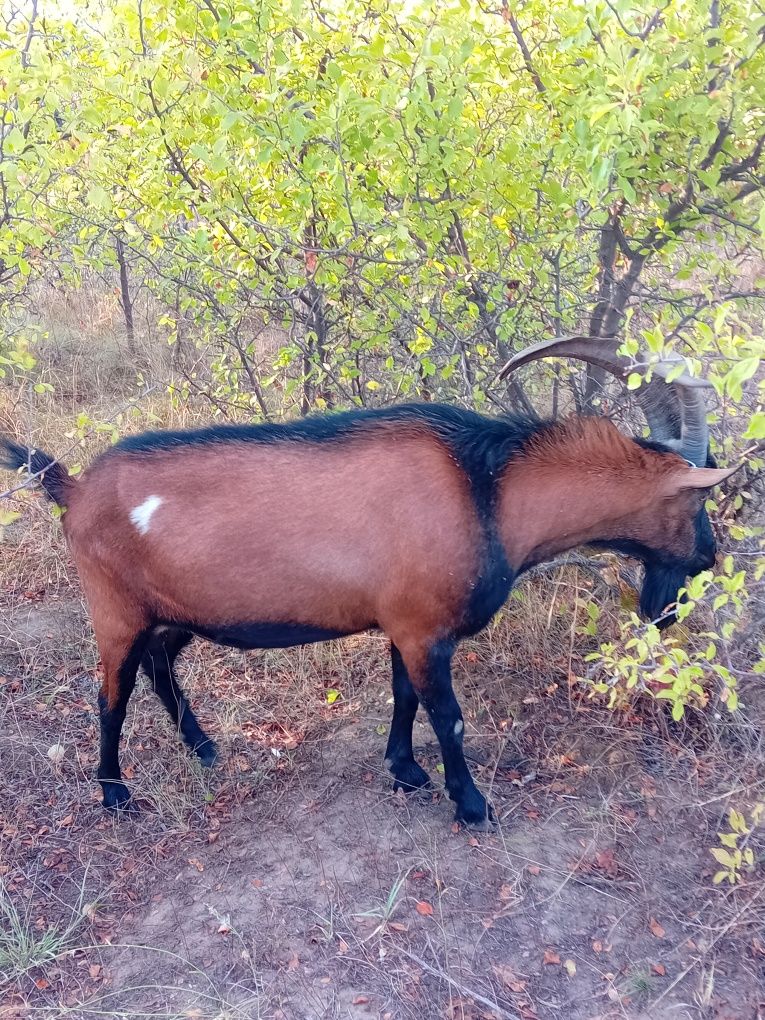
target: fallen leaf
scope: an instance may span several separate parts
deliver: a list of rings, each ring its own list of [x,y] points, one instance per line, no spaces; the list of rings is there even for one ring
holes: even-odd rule
[[[416,905],[416,909],[419,914],[423,916],[429,916],[433,915],[433,908],[431,904],[426,901],[417,901]]]
[[[543,965],[559,965],[561,962],[559,954],[551,950],[546,950],[544,954],[543,961]]]
[[[471,836],[468,841],[468,845],[472,847],[480,847],[480,842],[475,836]]]
[[[597,868],[612,874],[619,869],[614,858],[614,852],[612,848],[596,853],[595,862]]]
[[[660,938],[664,938],[665,934],[665,929],[661,925],[655,918],[651,917],[649,922],[649,926],[652,933],[655,937]]]
[[[564,966],[570,978],[571,977],[575,976],[577,970],[575,960],[570,959],[566,959],[564,962]]]
[[[90,978],[94,980],[98,979],[101,973],[101,966],[97,964],[93,964],[89,966],[89,972]]]
[[[524,991],[526,987],[526,982],[516,975],[512,968],[506,965],[493,965],[492,969],[501,982],[509,989],[516,993]]]
[[[530,865],[526,868],[530,874],[534,876],[539,876],[541,872],[541,868],[536,865]]]
[[[652,972],[660,976],[666,976],[666,969],[664,965],[660,963],[656,964],[652,964],[651,967]]]
[[[188,863],[197,869],[200,873],[204,871],[204,865],[199,859],[195,858],[188,859]]]
[[[363,995],[358,995],[353,999],[352,1004],[355,1005],[360,1005],[369,1003],[369,998]]]
[[[592,943],[592,947],[594,952],[600,954],[603,950],[603,943],[599,940],[594,940]]]
[[[523,1002],[518,1004],[518,1008],[520,1012],[522,1020],[539,1020],[538,1015],[529,1003]]]

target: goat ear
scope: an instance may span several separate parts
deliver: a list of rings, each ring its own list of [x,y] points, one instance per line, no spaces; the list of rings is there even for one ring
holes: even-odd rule
[[[673,491],[680,491],[686,489],[709,489],[721,483],[740,469],[743,463],[730,468],[704,468],[690,467],[684,471],[679,471],[671,476],[670,484]]]

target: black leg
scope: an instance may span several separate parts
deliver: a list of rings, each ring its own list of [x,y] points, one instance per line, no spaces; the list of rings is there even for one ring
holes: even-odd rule
[[[115,810],[127,808],[131,793],[123,782],[119,760],[119,744],[128,702],[135,686],[138,666],[145,641],[143,636],[135,642],[125,659],[112,676],[107,675],[98,699],[100,719],[100,758],[98,777],[102,787],[104,808]],[[115,693],[111,704],[107,696],[108,691]],[[105,673],[109,674],[106,665]]]
[[[189,632],[173,628],[156,631],[150,636],[141,660],[142,667],[152,683],[154,689],[189,748],[197,754],[203,765],[212,766],[218,757],[215,745],[200,726],[184,694],[176,680],[174,672],[174,662],[179,652],[188,644],[192,637]]]
[[[491,809],[483,795],[477,790],[464,758],[463,749],[464,723],[461,711],[453,690],[451,676],[451,657],[454,649],[451,643],[441,642],[431,650],[428,657],[425,681],[419,694],[440,744],[445,772],[445,784],[450,797],[456,804],[456,821],[476,827],[485,827],[494,820]]]
[[[392,675],[392,684],[394,700],[394,710],[385,759],[386,764],[394,777],[394,790],[402,789],[406,792],[429,786],[430,782],[428,775],[414,759],[412,745],[412,729],[419,702],[399,651],[395,645],[391,643]]]

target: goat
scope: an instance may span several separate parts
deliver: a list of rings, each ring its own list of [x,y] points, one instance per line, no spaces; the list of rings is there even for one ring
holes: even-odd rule
[[[385,760],[397,787],[409,792],[429,785],[429,776],[413,758],[412,725],[419,705],[424,706],[441,747],[447,792],[456,805],[456,821],[480,828],[493,823],[492,809],[476,787],[463,757],[463,717],[453,691],[450,664],[458,640],[481,631],[505,601],[515,580],[532,566],[582,544],[609,548],[642,559],[646,571],[639,604],[643,615],[666,626],[685,578],[715,564],[716,545],[703,501],[708,490],[733,472],[707,466],[708,432],[695,404],[684,395],[697,381],[684,376],[664,386],[666,401],[680,399],[680,414],[653,415],[660,424],[679,423],[680,435],[654,435],[653,441],[629,438],[603,417],[576,417],[559,423],[515,417],[493,419],[445,404],[414,404],[321,415],[286,424],[226,425],[191,431],[145,433],[123,439],[96,459],[77,481],[49,455],[1,440],[3,466],[35,473],[50,498],[64,508],[63,528],[89,607],[104,673],[99,698],[101,737],[98,775],[107,809],[132,807],[119,767],[119,738],[140,665],[188,745],[208,766],[216,760],[216,746],[200,726],[175,678],[175,657],[194,635],[237,648],[287,647],[379,628],[390,638],[394,707]],[[513,358],[505,373],[535,356],[567,352],[565,342]],[[593,349],[573,337],[568,354],[593,359]]]

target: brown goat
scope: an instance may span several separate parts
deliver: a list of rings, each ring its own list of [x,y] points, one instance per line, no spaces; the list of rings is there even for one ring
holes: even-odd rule
[[[450,661],[458,639],[481,630],[504,602],[515,579],[531,566],[581,544],[605,546],[640,557],[647,567],[640,609],[664,624],[685,578],[713,565],[716,547],[703,505],[706,492],[732,472],[692,465],[666,447],[625,437],[607,420],[578,417],[562,424],[490,419],[445,405],[407,405],[380,410],[327,415],[285,425],[229,426],[191,432],[145,434],[118,442],[76,480],[47,455],[1,440],[4,466],[32,470],[55,501],[66,508],[62,524],[89,606],[102,662],[100,779],[107,808],[125,807],[130,795],[121,778],[117,745],[140,664],[190,747],[209,765],[217,754],[176,683],[173,665],[177,653],[194,635],[241,648],[291,646],[378,628],[391,638],[394,709],[386,760],[397,785],[408,791],[429,784],[428,776],[412,757],[412,725],[419,703],[427,710],[442,750],[447,790],[457,806],[457,820],[479,826],[491,821],[491,810],[475,786],[462,753],[463,719],[451,684]]]

